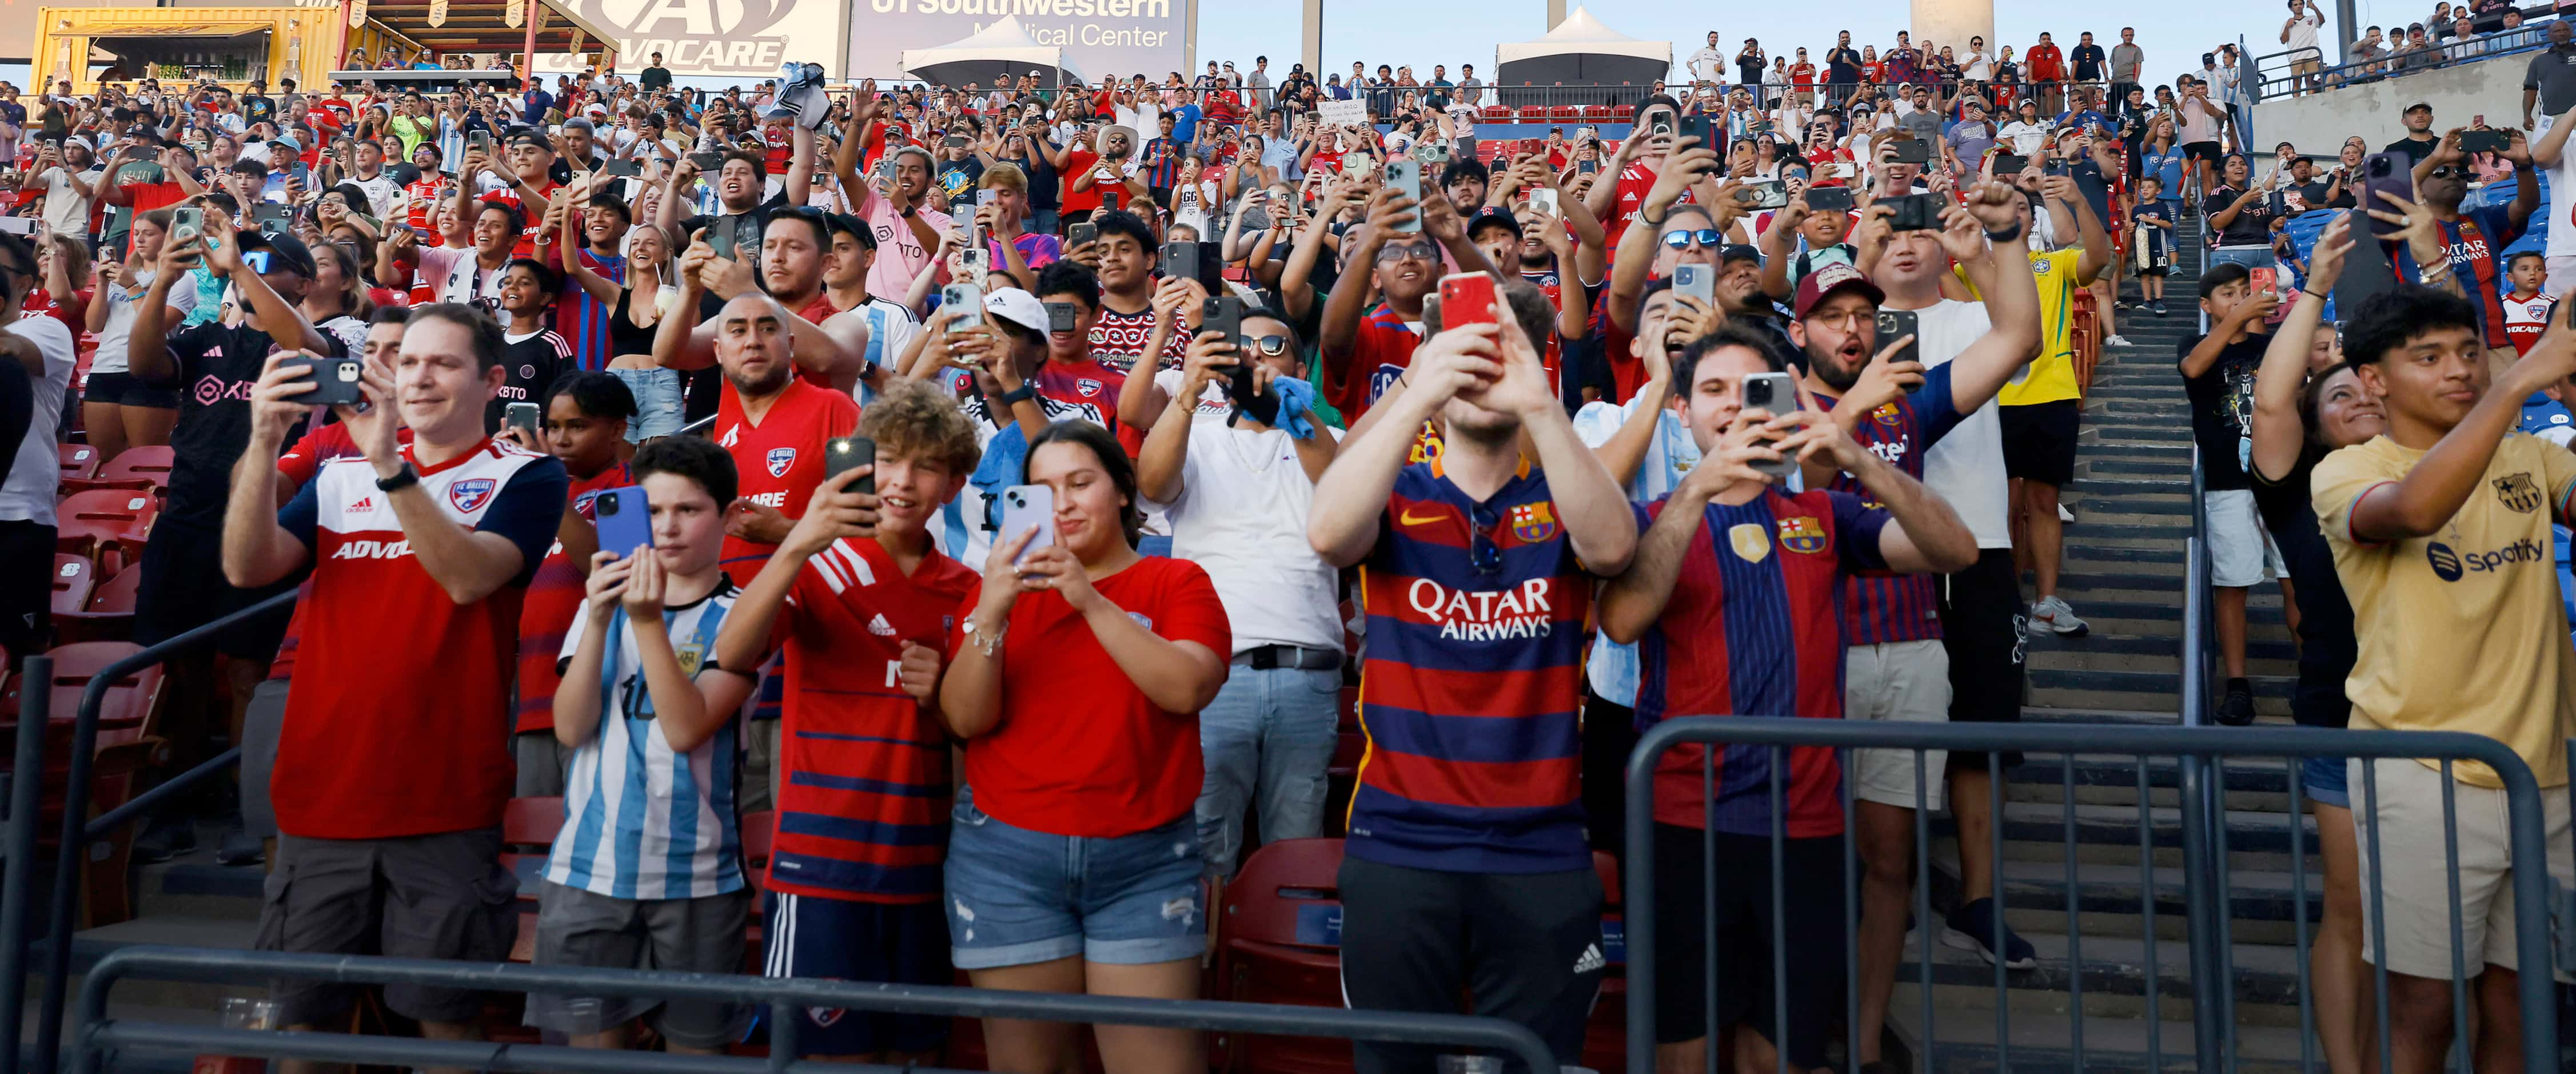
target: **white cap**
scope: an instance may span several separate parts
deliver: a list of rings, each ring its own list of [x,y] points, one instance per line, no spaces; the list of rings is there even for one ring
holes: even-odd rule
[[[983,299],[986,311],[1018,324],[1034,332],[1045,333],[1049,331],[1049,320],[1043,305],[1034,295],[1024,289],[1004,288],[987,293]]]

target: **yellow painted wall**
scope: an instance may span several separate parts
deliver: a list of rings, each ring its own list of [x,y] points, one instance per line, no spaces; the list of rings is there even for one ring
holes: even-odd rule
[[[293,77],[302,85],[317,86],[327,81],[326,74],[349,48],[363,47],[373,54],[390,40],[372,19],[365,28],[348,29],[340,5],[329,0],[304,0],[304,6],[222,7],[50,7],[38,8],[31,55],[34,87],[46,85],[57,79],[70,78],[76,93],[94,92],[98,86],[87,77],[91,30],[165,24],[174,28],[224,23],[265,23],[271,26],[266,80],[273,88],[281,77]],[[245,83],[226,83],[239,91]]]

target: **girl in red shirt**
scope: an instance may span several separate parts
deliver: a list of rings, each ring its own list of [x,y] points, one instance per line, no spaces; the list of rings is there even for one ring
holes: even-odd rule
[[[86,333],[86,311],[93,292],[88,285],[91,275],[91,259],[85,243],[80,239],[55,233],[48,228],[40,231],[37,249],[39,287],[25,295],[20,317],[52,316],[64,323],[76,339]]]
[[[1084,421],[1047,426],[1029,445],[1023,480],[1053,492],[1054,540],[1034,542],[1035,530],[997,534],[979,592],[961,608],[937,705],[948,730],[965,741],[965,782],[954,809],[946,879],[953,958],[979,988],[1192,998],[1207,932],[1194,804],[1204,780],[1196,715],[1226,681],[1231,643],[1229,622],[1203,569],[1185,560],[1141,556],[1134,547],[1141,518],[1133,470],[1113,433]],[[1107,1070],[1169,1072],[1203,1069],[1205,1051],[1194,1031],[1100,1024],[1094,1031]],[[1071,1025],[987,1019],[984,1030],[993,1070],[1047,1070],[1077,1051]]]

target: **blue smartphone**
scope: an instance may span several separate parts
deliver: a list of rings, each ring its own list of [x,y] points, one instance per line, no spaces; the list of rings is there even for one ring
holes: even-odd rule
[[[600,548],[623,558],[636,548],[653,546],[650,507],[644,490],[638,485],[602,491],[594,500],[593,511]]]

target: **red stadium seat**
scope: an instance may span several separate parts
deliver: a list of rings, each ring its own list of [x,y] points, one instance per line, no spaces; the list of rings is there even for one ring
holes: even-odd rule
[[[123,489],[93,489],[72,494],[58,503],[58,550],[98,560],[104,573],[113,573],[138,555],[160,506],[157,497],[146,491]]]
[[[1628,105],[1618,105],[1612,107],[1611,112],[1613,118],[1624,121],[1633,118],[1635,110],[1634,106]]]
[[[77,611],[56,610],[52,618],[58,641],[65,643],[96,641],[121,641],[130,639],[141,571],[130,569],[120,572],[95,585],[89,592],[86,604]]]
[[[169,445],[129,447],[100,470],[95,483],[100,487],[147,488],[166,488],[174,462],[174,451]]]
[[[1338,901],[1337,874],[1344,853],[1341,839],[1292,839],[1264,845],[1244,860],[1240,873],[1224,888],[1217,955],[1218,999],[1338,1008],[1344,1006],[1340,983],[1339,944],[1341,907]],[[1346,1041],[1228,1033],[1218,1039],[1233,1074],[1340,1074],[1351,1069],[1351,1049]]]
[[[61,479],[67,481],[83,480],[96,475],[103,461],[98,450],[86,444],[65,443],[57,445]]]
[[[85,557],[56,553],[52,580],[52,612],[57,615],[83,611],[97,582],[94,564]]]
[[[1570,120],[1583,118],[1583,107],[1574,105],[1558,105],[1549,109],[1549,118],[1556,120]]]
[[[1501,104],[1483,106],[1480,112],[1480,118],[1485,121],[1492,122],[1507,122],[1513,117],[1513,110],[1510,106]]]

